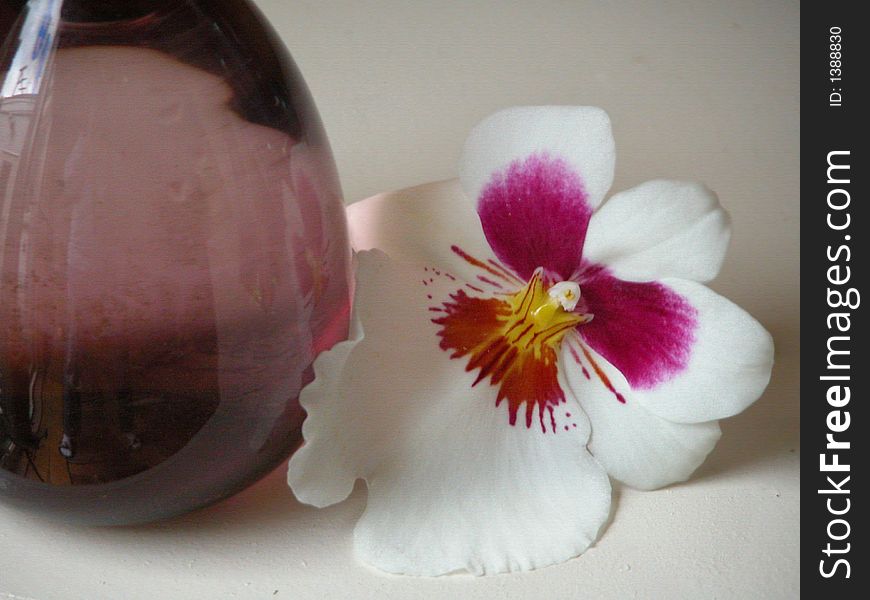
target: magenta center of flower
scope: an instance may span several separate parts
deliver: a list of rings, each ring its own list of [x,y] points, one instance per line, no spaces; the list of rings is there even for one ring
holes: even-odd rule
[[[557,431],[554,408],[567,400],[559,382],[559,356],[570,356],[588,380],[596,379],[623,405],[630,389],[652,389],[687,368],[697,326],[697,312],[683,297],[659,282],[628,282],[615,277],[605,266],[584,262],[582,253],[592,209],[582,178],[567,160],[541,152],[513,161],[503,172],[495,173],[478,198],[478,212],[484,232],[498,259],[478,259],[454,245],[453,252],[478,271],[475,279],[430,310],[441,315],[432,321],[439,325],[440,346],[455,359],[466,359],[466,371],[479,371],[473,386],[485,381],[498,388],[496,406],[506,399],[512,425],[524,406],[526,426],[530,427],[536,413],[543,431]],[[608,368],[611,364],[623,377],[611,379]],[[563,342],[569,344],[567,353],[561,351]]]
[[[452,251],[480,272],[475,283],[466,283],[444,302],[429,309],[440,316],[432,320],[439,326],[440,345],[454,359],[466,359],[466,371],[478,371],[473,386],[486,381],[498,388],[496,406],[507,400],[510,424],[515,424],[521,408],[525,407],[525,423],[530,427],[536,414],[543,432],[557,430],[555,408],[567,400],[558,379],[559,355],[570,356],[588,380],[595,378],[620,404],[625,404],[628,389],[649,389],[687,367],[696,326],[696,311],[686,300],[662,284],[651,282],[628,282],[614,278],[604,267],[588,265],[577,275],[582,284],[572,281],[553,282],[539,267],[525,284],[497,260],[481,260],[454,246]],[[630,387],[611,379],[597,354],[619,370]],[[563,343],[568,343],[567,354],[561,352]],[[566,337],[572,330],[579,334],[571,338]],[[442,272],[432,269],[430,273],[441,276]],[[453,282],[458,279],[445,273]]]
[[[499,260],[514,273],[527,280],[538,266],[551,278],[577,282],[583,289],[583,311],[595,315],[595,320],[577,329],[584,343],[620,371],[632,389],[650,389],[669,379],[687,367],[697,326],[697,312],[684,298],[663,284],[656,282],[632,282],[619,279],[603,266],[583,261],[583,252],[587,229],[593,212],[586,186],[580,172],[565,158],[545,152],[536,152],[512,162],[502,171],[494,173],[480,193],[477,209],[486,238]]]

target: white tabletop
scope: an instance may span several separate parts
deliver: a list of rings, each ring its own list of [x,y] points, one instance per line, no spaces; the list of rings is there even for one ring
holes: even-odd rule
[[[733,243],[722,274],[713,287],[750,311],[775,335],[778,358],[770,388],[758,403],[739,416],[723,422],[723,439],[690,482],[655,492],[616,490],[612,522],[598,543],[579,559],[534,572],[481,578],[459,575],[430,579],[385,576],[357,562],[351,550],[352,527],[365,505],[365,491],[361,485],[348,502],[322,511],[297,504],[284,484],[285,466],[249,490],[220,505],[169,522],[138,528],[82,529],[49,523],[0,506],[0,598],[71,599],[364,598],[794,598],[799,595],[798,332],[799,5],[797,1],[669,1],[475,0],[469,1],[343,0],[257,0],[294,55],[316,99],[333,145],[348,203],[385,190],[456,176],[456,163],[465,135],[478,120],[502,106],[529,104],[590,104],[604,107],[611,114],[618,151],[615,191],[657,177],[701,180],[717,192],[734,219]]]

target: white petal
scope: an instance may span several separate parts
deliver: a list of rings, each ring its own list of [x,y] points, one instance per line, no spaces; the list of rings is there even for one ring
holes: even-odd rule
[[[506,412],[490,410],[447,422],[405,447],[398,456],[368,477],[369,495],[367,508],[355,531],[355,545],[362,559],[388,572],[421,575],[437,575],[464,570],[477,575],[539,568],[568,560],[582,553],[595,539],[609,512],[610,487],[607,475],[583,447],[576,434],[543,434],[535,428],[505,426]]]
[[[725,418],[741,412],[761,395],[769,382],[774,356],[773,339],[760,323],[742,309],[703,285],[691,281],[676,279],[664,279],[660,282],[685,297],[697,311],[698,325],[687,368],[669,380],[649,390],[634,390],[634,397],[651,411],[669,420],[691,423]]]
[[[343,372],[348,359],[356,346],[364,339],[364,329],[355,311],[351,319],[349,335],[347,340],[336,344],[330,349],[321,353],[313,364],[315,379],[303,389],[300,395],[300,404],[308,411],[303,426],[303,436],[307,441],[291,458],[288,473],[288,482],[299,500],[320,508],[345,500],[352,491],[358,467],[353,455],[342,451],[330,452],[323,450],[323,445],[331,442],[342,447],[346,442],[347,433],[336,426],[342,423],[332,418],[328,411],[332,409],[339,410],[343,400],[340,387],[341,378],[335,375]]]
[[[452,248],[455,244],[470,255],[485,261],[496,259],[483,234],[477,215],[465,198],[458,180],[449,180],[377,195],[350,205],[347,211],[352,246],[357,251],[379,249],[398,261],[428,265],[452,265],[452,274],[467,281],[475,281],[481,271],[462,261],[457,261],[457,254]]]
[[[361,341],[353,347],[342,369],[328,373],[321,366],[335,356],[336,350],[318,359],[317,370],[322,385],[307,388],[301,400],[309,415],[303,430],[306,444],[291,458],[289,480],[299,500],[322,505],[340,501],[349,494],[356,478],[365,478],[369,487],[368,506],[355,531],[355,545],[361,557],[380,569],[398,573],[436,575],[464,569],[477,574],[541,567],[575,557],[593,542],[609,511],[610,489],[606,474],[585,449],[589,428],[573,397],[556,411],[560,426],[569,425],[569,431],[543,433],[537,425],[527,429],[522,413],[513,427],[509,424],[507,402],[495,407],[496,390],[485,381],[472,388],[475,374],[466,372],[464,359],[452,360],[439,346],[425,294],[444,299],[458,284],[442,277],[425,287],[418,283],[417,270],[399,266],[378,253],[360,254],[356,308],[366,333]]]
[[[638,489],[654,489],[687,479],[705,459],[717,442],[721,433],[717,421],[687,424],[671,422],[651,413],[635,399],[626,380],[619,371],[588,346],[582,346],[610,381],[614,389],[620,392],[625,402],[620,402],[596,374],[580,347],[583,343],[576,334],[563,342],[564,377],[591,422],[592,432],[588,449],[612,477]]]
[[[588,195],[587,202],[593,209],[599,204],[612,184],[615,161],[615,147],[607,112],[595,107],[551,106],[509,108],[489,116],[474,128],[467,139],[460,165],[460,179],[467,196],[475,205],[482,189],[496,173],[502,172],[514,161],[528,158],[532,154],[543,152],[566,161],[580,176]]]
[[[656,280],[665,277],[678,277],[702,282],[712,280],[721,268],[730,237],[730,220],[714,193],[703,185],[695,183],[658,180],[648,182],[612,196],[591,218],[584,249],[584,258],[595,263],[605,264],[621,279],[640,281]]]

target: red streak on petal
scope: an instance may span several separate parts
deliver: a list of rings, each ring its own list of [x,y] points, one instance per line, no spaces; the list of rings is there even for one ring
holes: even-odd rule
[[[566,323],[554,325],[543,331],[538,332],[531,338],[527,344],[527,346],[536,342],[539,343],[544,343],[551,338],[565,331],[576,327],[576,323],[570,322],[572,323]]]
[[[471,265],[482,269],[495,276],[505,281],[510,282],[508,277],[482,261],[470,255],[456,245],[452,245],[451,250]]]
[[[569,349],[574,360],[581,368],[583,374],[587,380],[591,379],[589,372],[583,364],[574,346],[569,344]],[[570,413],[566,416],[570,417]]]
[[[511,279],[515,282],[521,285],[525,283],[519,278],[508,270],[496,260],[490,258],[487,262],[492,266],[498,270],[507,277]]]
[[[504,289],[502,285],[484,276],[478,274],[477,279],[483,282],[493,286],[500,289]]]
[[[581,349],[585,357],[589,362],[595,373],[611,393],[613,393],[616,398],[620,403],[625,404],[626,401],[623,395],[616,391],[610,380],[597,363],[593,359],[586,348],[581,346]]]
[[[467,283],[466,286],[467,287],[472,290],[483,294],[484,290],[476,286]]]
[[[582,366],[582,364],[579,356],[576,351],[576,350],[573,345],[569,345],[569,349],[571,354],[573,358],[577,364]]]

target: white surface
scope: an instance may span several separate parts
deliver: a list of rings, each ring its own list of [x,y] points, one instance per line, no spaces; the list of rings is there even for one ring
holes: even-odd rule
[[[53,525],[0,506],[0,597],[50,599],[381,598],[794,598],[798,596],[799,484],[798,455],[798,177],[799,155],[798,3],[781,1],[589,2],[554,0],[452,2],[321,0],[258,0],[288,44],[313,91],[332,140],[348,200],[427,181],[454,177],[464,138],[477,120],[506,105],[555,103],[600,105],[611,113],[617,145],[616,191],[658,177],[701,180],[716,191],[733,216],[735,233],[722,275],[712,286],[751,312],[774,334],[778,362],[767,394],[744,414],[723,422],[723,439],[691,481],[656,493],[617,489],[611,525],[597,545],[577,560],[539,571],[480,579],[465,575],[426,579],[385,576],[357,563],[351,552],[351,530],[366,501],[361,488],[343,505],[318,511],[298,504],[286,492],[283,467],[255,487],[217,507],[155,526],[123,529],[79,529]]]

